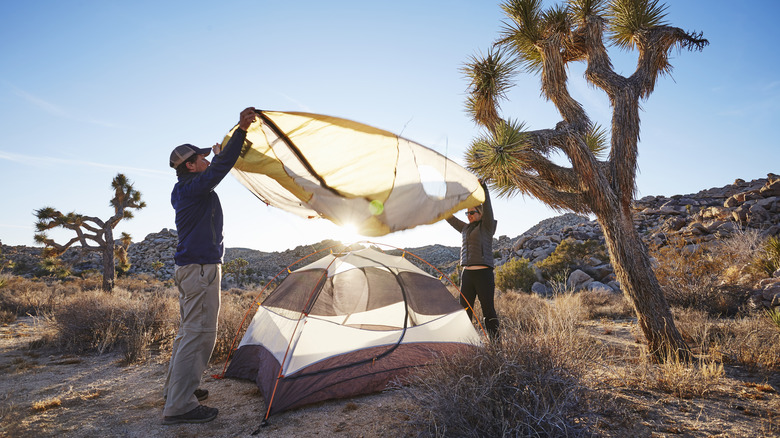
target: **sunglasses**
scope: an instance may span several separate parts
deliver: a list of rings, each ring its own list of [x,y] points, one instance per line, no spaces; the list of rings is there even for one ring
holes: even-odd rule
[[[473,211],[467,211],[466,214],[468,216],[474,215],[479,213],[479,212],[475,210]]]

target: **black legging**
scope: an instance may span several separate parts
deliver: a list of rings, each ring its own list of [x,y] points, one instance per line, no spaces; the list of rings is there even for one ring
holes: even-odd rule
[[[493,268],[486,268],[473,270],[463,269],[461,279],[461,291],[460,304],[466,309],[470,320],[473,316],[473,309],[476,297],[480,302],[484,319],[485,328],[493,340],[498,338],[499,321],[497,315],[494,305],[494,293],[495,285]]]

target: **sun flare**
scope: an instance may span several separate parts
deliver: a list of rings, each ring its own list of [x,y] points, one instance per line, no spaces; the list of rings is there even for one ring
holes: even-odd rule
[[[346,245],[361,241],[366,239],[366,237],[358,233],[358,229],[357,225],[351,223],[347,223],[340,226],[336,227],[332,238]]]

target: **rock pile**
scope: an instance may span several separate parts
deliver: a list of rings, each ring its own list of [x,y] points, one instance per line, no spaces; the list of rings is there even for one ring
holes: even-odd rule
[[[153,275],[162,279],[168,279],[172,278],[175,268],[173,257],[175,253],[178,237],[176,230],[174,229],[163,228],[160,232],[148,234],[142,241],[136,243],[132,243],[128,249],[128,257],[131,263],[131,267],[128,273],[143,273]]]
[[[634,202],[635,224],[643,239],[648,243],[659,247],[679,238],[692,247],[752,229],[767,237],[780,235],[780,177],[770,173],[766,178],[757,179],[749,182],[739,179],[730,185],[701,191],[695,194],[671,196],[648,196]],[[501,244],[501,238],[497,243],[503,261],[517,257],[523,257],[535,264],[547,258],[564,238],[581,243],[589,239],[604,244],[603,232],[597,222],[574,214],[565,214],[541,222],[521,235],[510,240],[511,245]],[[576,289],[591,288],[619,291],[619,285],[615,280],[611,265],[605,261],[594,259],[572,271],[566,284]],[[759,290],[754,294],[754,301],[773,306],[780,306],[780,279],[776,282],[768,281],[757,286]],[[540,281],[532,287],[535,292],[545,295],[551,291],[551,285]]]
[[[638,228],[648,242],[663,246],[671,237],[680,236],[689,244],[698,244],[733,235],[737,231],[748,229],[755,229],[765,236],[774,236],[780,234],[780,177],[770,173],[767,178],[754,180],[749,182],[739,179],[731,185],[705,190],[693,195],[679,195],[668,198],[661,196],[650,196],[642,198],[634,203]]]

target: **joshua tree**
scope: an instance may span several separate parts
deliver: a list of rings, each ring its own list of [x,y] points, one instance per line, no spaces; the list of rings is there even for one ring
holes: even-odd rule
[[[610,257],[622,289],[633,305],[653,359],[660,362],[670,357],[690,359],[690,351],[674,324],[670,310],[650,263],[647,250],[634,226],[631,205],[634,199],[639,135],[639,100],[648,98],[653,91],[658,77],[671,71],[668,57],[672,49],[700,50],[709,43],[700,33],[689,33],[664,23],[666,7],[655,0],[567,0],[564,5],[542,10],[542,0],[508,0],[500,5],[508,18],[500,38],[486,56],[474,56],[463,69],[471,79],[467,107],[474,120],[487,129],[471,144],[466,158],[469,167],[480,176],[489,180],[501,197],[522,194],[533,196],[556,210],[595,215],[603,231]],[[512,84],[510,79],[520,68],[541,76],[542,95],[555,105],[563,119],[552,129],[527,130],[523,123],[501,118],[498,104]],[[567,67],[572,62],[585,62],[585,78],[590,84],[606,93],[612,108],[611,135],[591,121],[581,105],[570,94],[567,88]],[[605,39],[619,48],[638,51],[638,63],[632,75],[625,77],[615,73],[607,52]],[[567,159],[568,164],[555,164],[550,157],[559,154]],[[606,160],[602,154],[609,148]]]
[[[223,269],[226,274],[232,274],[237,285],[240,286],[241,284],[241,278],[245,273],[249,263],[248,261],[242,258],[236,258],[225,263]]]
[[[143,209],[146,205],[141,199],[141,194],[132,185],[124,175],[120,173],[113,179],[112,184],[115,194],[109,203],[114,209],[114,215],[105,221],[95,217],[86,216],[72,212],[65,215],[51,207],[45,207],[35,211],[37,219],[35,241],[45,245],[44,256],[59,256],[66,250],[76,243],[80,243],[83,250],[101,252],[103,257],[103,277],[102,290],[109,292],[113,290],[116,273],[115,268],[115,256],[119,258],[121,268],[125,270],[130,267],[126,255],[131,240],[129,234],[122,233],[119,248],[114,243],[113,230],[122,219],[129,219],[133,217],[133,213],[128,209]],[[75,231],[76,236],[64,244],[59,244],[47,236],[46,231],[57,227],[61,227]]]

